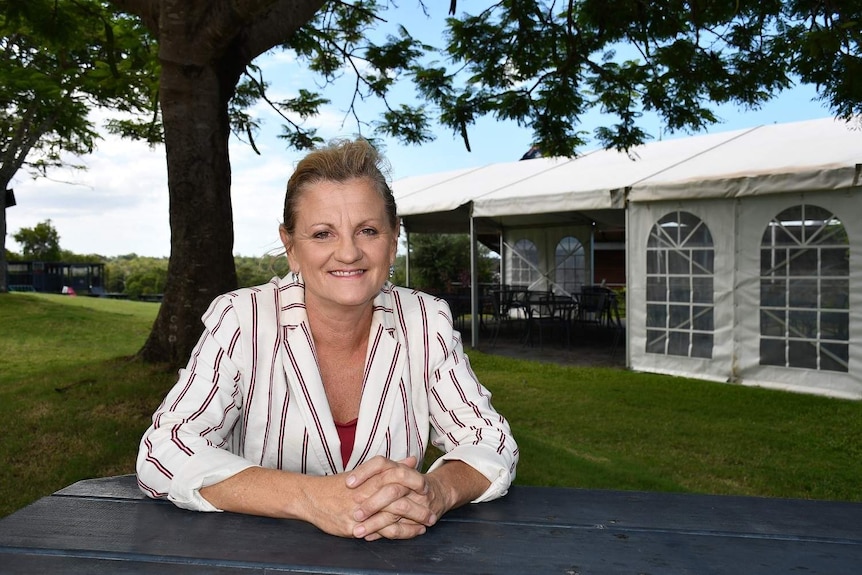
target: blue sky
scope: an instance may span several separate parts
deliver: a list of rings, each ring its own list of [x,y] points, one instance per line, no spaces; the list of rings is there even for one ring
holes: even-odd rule
[[[20,172],[12,183],[19,205],[7,210],[7,248],[17,252],[21,249],[11,237],[17,230],[50,219],[60,235],[60,247],[78,253],[95,253],[109,256],[133,253],[156,257],[169,255],[168,196],[163,148],[105,137],[94,154],[77,161],[88,165],[88,171],[57,170],[37,181]],[[235,255],[258,256],[279,249],[278,228],[285,184],[301,154],[285,148],[277,136],[281,123],[272,112],[259,108],[263,128],[257,142],[262,155],[256,155],[248,145],[234,139],[231,144],[235,241]],[[470,129],[471,152],[466,151],[460,137],[443,128],[436,129],[436,141],[418,146],[408,146],[386,139],[384,152],[392,167],[391,179],[517,160],[531,146],[530,130],[484,117]],[[799,121],[830,116],[829,110],[817,101],[813,86],[801,86],[780,95],[757,111],[746,111],[730,105],[715,108],[722,122],[708,131],[713,132],[740,129],[768,123]],[[311,123],[325,139],[356,135],[356,124],[345,112],[351,93],[351,83],[347,79],[324,94],[333,102]],[[286,53],[268,55],[259,62],[272,85],[270,94],[275,100],[295,93],[299,88],[313,85],[314,77],[291,60]],[[441,44],[442,23],[448,3],[427,1],[434,18],[426,19],[409,0],[402,0],[401,7],[388,15],[390,25],[400,23],[431,44]],[[660,123],[647,117],[642,126],[656,138],[683,137],[687,134],[660,134]],[[582,128],[590,132],[608,120],[595,112],[585,116]],[[371,102],[359,110],[364,121],[374,121],[381,106]],[[405,86],[396,95],[411,101],[413,89]],[[362,134],[372,135],[367,125]]]

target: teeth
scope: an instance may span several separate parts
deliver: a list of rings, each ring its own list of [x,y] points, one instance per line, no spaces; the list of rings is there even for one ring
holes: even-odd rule
[[[346,277],[355,275],[359,275],[363,272],[360,270],[357,270],[353,271],[336,271],[330,272],[334,275],[342,277]]]

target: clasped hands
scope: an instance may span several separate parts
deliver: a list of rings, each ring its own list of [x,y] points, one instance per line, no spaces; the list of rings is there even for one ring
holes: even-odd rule
[[[326,478],[329,482],[336,481],[342,485],[330,483],[332,499],[324,495],[323,505],[330,507],[313,521],[325,531],[339,535],[361,538],[371,541],[383,538],[396,539],[408,539],[424,534],[451,506],[446,500],[446,489],[440,480],[430,475],[421,473],[415,468],[417,460],[412,456],[400,461],[393,461],[382,456],[376,456],[351,471]]]

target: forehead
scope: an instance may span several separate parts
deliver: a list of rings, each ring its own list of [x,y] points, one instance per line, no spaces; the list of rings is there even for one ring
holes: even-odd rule
[[[352,217],[373,218],[385,218],[385,203],[381,195],[368,179],[355,178],[344,181],[323,180],[307,185],[297,200],[296,209],[296,216],[302,219],[316,219],[340,215],[348,215]]]

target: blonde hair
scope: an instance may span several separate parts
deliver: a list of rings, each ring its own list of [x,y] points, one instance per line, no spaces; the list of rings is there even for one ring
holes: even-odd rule
[[[294,233],[296,221],[296,207],[299,199],[309,186],[324,181],[345,182],[350,179],[361,178],[369,180],[383,199],[388,222],[393,231],[398,228],[398,220],[395,199],[383,173],[389,168],[384,157],[364,138],[353,140],[337,140],[308,154],[298,163],[294,172],[288,180],[284,203],[283,220],[283,227],[290,235]]]

